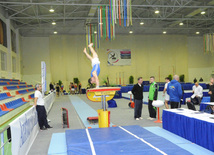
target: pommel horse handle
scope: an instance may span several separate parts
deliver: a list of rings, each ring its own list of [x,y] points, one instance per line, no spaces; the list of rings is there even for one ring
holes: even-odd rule
[[[113,98],[115,94],[115,92],[120,90],[122,88],[118,87],[103,87],[99,88],[89,89],[87,91],[87,95],[88,99],[92,101],[96,101],[97,103],[98,98],[97,100],[93,99],[98,97],[102,99],[98,101],[101,101],[102,105],[102,107],[104,110],[105,112],[106,108],[106,101]]]

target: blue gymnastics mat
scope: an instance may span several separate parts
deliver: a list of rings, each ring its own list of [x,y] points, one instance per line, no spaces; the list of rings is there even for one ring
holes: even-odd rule
[[[166,155],[166,154],[181,155],[188,155],[192,153],[180,147],[164,138],[159,136],[139,126],[122,126],[124,127],[98,128],[90,129],[66,130],[66,137],[67,151],[68,155],[83,154],[98,154],[102,155],[119,154],[133,155],[134,154],[146,154],[157,155],[161,154]]]
[[[194,144],[187,140],[159,127],[147,127],[143,128],[139,126],[122,126],[124,127],[119,127],[88,129],[66,130],[66,133],[53,133],[51,141],[49,148],[48,155],[64,155],[69,154],[76,155],[95,154],[99,155],[112,154],[148,154],[170,154],[174,155],[178,154],[187,155],[191,154],[198,155],[206,154],[207,155],[213,155],[214,153],[198,145]],[[92,154],[92,147],[94,151]]]
[[[87,121],[87,117],[92,117],[96,116],[94,117],[98,116],[97,111],[92,108],[86,103],[77,96],[69,96],[69,98],[75,109],[83,123],[86,128],[90,127],[94,128],[98,128],[98,124],[91,124]],[[114,124],[110,123],[110,127],[111,126]],[[99,105],[98,106],[99,108]]]
[[[67,155],[67,152],[66,139],[65,133],[53,133],[52,136],[48,151],[48,155]]]

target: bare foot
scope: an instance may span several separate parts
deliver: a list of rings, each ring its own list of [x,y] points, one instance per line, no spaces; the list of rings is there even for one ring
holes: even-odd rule
[[[90,47],[94,46],[93,45],[93,43],[91,43],[87,46]]]
[[[85,53],[87,53],[87,51],[85,47],[83,51]]]

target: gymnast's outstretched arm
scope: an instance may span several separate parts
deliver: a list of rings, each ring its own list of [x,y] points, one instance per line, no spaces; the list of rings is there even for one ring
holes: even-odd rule
[[[93,43],[90,43],[88,46],[91,52],[92,52],[93,58],[98,57],[97,53],[96,52],[93,47]]]
[[[86,48],[84,48],[83,52],[84,52],[88,59],[92,61],[92,57],[88,54]]]

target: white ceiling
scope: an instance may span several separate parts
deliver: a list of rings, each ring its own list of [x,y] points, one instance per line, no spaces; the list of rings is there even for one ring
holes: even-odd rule
[[[4,10],[7,17],[15,23],[15,28],[18,28],[22,36],[48,36],[53,34],[53,31],[57,31],[60,34],[85,34],[85,25],[90,22],[95,23],[97,22],[97,6],[101,5],[108,4],[110,0],[6,0],[0,1],[0,5]],[[116,34],[127,34],[131,28],[135,34],[160,34],[164,31],[167,31],[167,34],[184,34],[193,35],[198,30],[202,36],[203,33],[209,33],[214,31],[214,0],[132,0],[132,4],[133,26],[128,28],[116,26]],[[50,13],[49,10],[51,6],[55,9],[55,13]],[[160,13],[158,15],[154,13],[155,9],[159,9]],[[50,23],[54,20],[56,23],[55,27]],[[201,15],[202,10],[206,11],[205,15]],[[181,21],[185,24],[182,26],[178,25]],[[143,25],[139,24],[142,20],[145,24]]]

